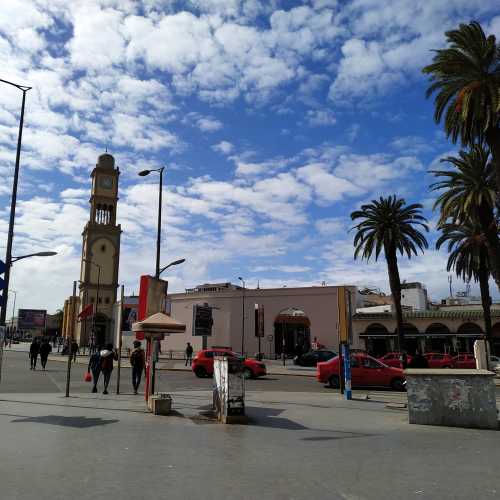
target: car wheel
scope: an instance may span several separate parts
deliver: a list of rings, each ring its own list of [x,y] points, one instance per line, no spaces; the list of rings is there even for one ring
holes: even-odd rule
[[[197,367],[194,371],[195,375],[200,378],[203,378],[207,376],[207,374],[206,370],[202,367]]]
[[[340,386],[339,376],[337,375],[332,375],[328,380],[329,386],[332,388],[339,388]]]
[[[248,368],[244,368],[243,372],[243,376],[245,379],[249,379],[253,377],[253,375],[252,371]]]
[[[405,387],[404,380],[399,378],[396,378],[392,380],[390,385],[393,390],[398,391],[400,392],[405,390]]]

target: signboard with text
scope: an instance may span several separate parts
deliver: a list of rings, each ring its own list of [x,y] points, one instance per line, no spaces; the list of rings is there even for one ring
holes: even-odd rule
[[[19,309],[18,312],[18,329],[41,329],[45,328],[47,310]]]
[[[193,329],[192,336],[211,336],[212,334],[213,319],[212,316],[212,308],[206,304],[204,305],[194,305],[193,310]]]

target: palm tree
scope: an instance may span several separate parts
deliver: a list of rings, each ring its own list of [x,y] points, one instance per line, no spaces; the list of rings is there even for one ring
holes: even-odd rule
[[[495,166],[496,184],[496,200],[497,208],[500,212],[500,47],[494,35],[486,36],[480,24],[475,21],[468,24],[460,24],[459,28],[445,33],[449,45],[446,49],[437,50],[432,63],[423,68],[423,72],[429,75],[431,84],[427,90],[427,98],[436,92],[434,118],[438,124],[444,116],[444,126],[446,134],[455,144],[459,138],[463,145],[472,146],[485,140],[490,148]],[[500,289],[500,245],[496,236],[497,244],[492,247],[488,237],[488,243],[493,275]]]
[[[459,157],[451,156],[441,160],[450,164],[455,168],[451,170],[442,170],[430,171],[441,180],[431,185],[431,190],[444,190],[435,202],[434,208],[440,207],[441,212],[440,225],[449,221],[459,224],[470,219],[477,224],[484,235],[489,256],[490,271],[495,276],[500,276],[500,261],[496,259],[497,251],[500,255],[500,247],[498,237],[498,228],[494,214],[496,187],[494,167],[488,160],[489,151],[480,145],[475,145],[468,151],[460,151]]]
[[[459,225],[454,223],[445,223],[440,226],[442,233],[436,243],[438,250],[446,241],[449,255],[447,265],[447,271],[454,269],[457,276],[466,281],[473,279],[480,284],[481,299],[484,317],[485,327],[485,332],[488,339],[491,339],[491,300],[489,290],[489,277],[488,254],[485,236],[477,224],[469,219]]]
[[[428,229],[425,217],[421,215],[422,204],[416,204],[406,205],[406,201],[393,195],[386,198],[382,197],[368,204],[362,205],[361,209],[351,213],[351,220],[361,220],[354,228],[356,232],[354,240],[355,251],[354,256],[355,260],[360,254],[362,259],[369,260],[373,255],[377,261],[383,249],[387,265],[391,292],[395,306],[399,347],[400,351],[404,350],[404,341],[403,320],[401,302],[401,286],[398,265],[397,254],[405,255],[409,258],[428,247],[427,239],[415,226],[421,226],[427,233]]]

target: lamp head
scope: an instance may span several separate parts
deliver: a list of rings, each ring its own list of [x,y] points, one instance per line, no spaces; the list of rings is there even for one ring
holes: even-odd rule
[[[140,176],[146,176],[150,174],[151,170],[144,170],[140,172],[137,174]]]

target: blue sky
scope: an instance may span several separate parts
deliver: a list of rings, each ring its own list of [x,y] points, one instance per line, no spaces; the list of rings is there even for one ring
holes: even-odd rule
[[[169,274],[170,289],[177,291],[208,281],[235,281],[243,275],[249,286],[273,287],[347,283],[388,289],[385,262],[367,264],[353,261],[350,211],[377,196],[396,193],[411,202],[423,202],[433,229],[437,215],[430,211],[435,196],[429,192],[429,169],[443,157],[456,151],[432,119],[433,104],[425,98],[426,81],[419,70],[432,59],[431,49],[444,46],[444,31],[472,19],[480,20],[487,31],[500,37],[500,14],[495,0],[392,0],[312,1],[200,0],[81,0],[8,0],[0,11],[0,44],[1,78],[34,86],[28,95],[14,255],[52,248],[60,253],[56,258],[27,260],[15,265],[10,288],[18,291],[18,306],[56,309],[70,293],[73,279],[78,279],[82,228],[88,217],[89,173],[106,147],[122,170],[118,218],[123,228],[120,279],[128,292],[137,291],[139,275],[153,272],[157,190],[155,179],[137,177],[142,169],[166,166],[163,241],[163,263],[185,256],[187,262]],[[5,243],[21,94],[5,85],[0,96],[0,165],[1,241]],[[411,261],[401,260],[401,279],[424,281],[435,300],[447,295],[446,255],[432,249]],[[456,291],[464,287],[456,281]]]

